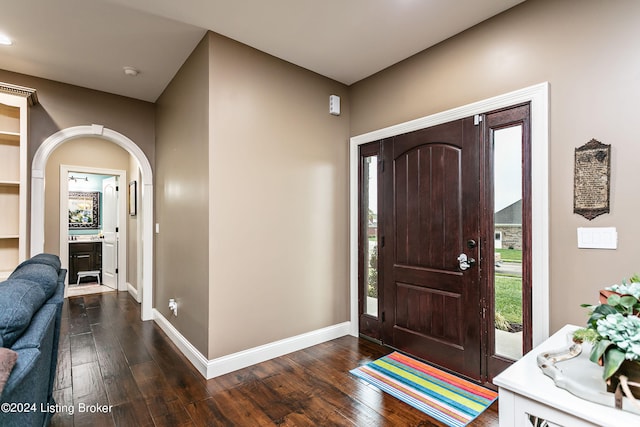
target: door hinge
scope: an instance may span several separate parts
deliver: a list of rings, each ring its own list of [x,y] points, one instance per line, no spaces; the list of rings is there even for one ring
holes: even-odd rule
[[[479,125],[482,121],[483,119],[482,115],[476,114],[474,117],[474,124],[475,126]]]
[[[119,227],[116,227],[115,230],[115,232],[119,232]]]
[[[385,322],[386,318],[384,310],[382,313],[381,311],[381,321],[384,322]]]
[[[119,186],[116,186],[115,189],[115,191],[119,191]]]
[[[381,248],[385,246],[385,236],[381,236],[380,239],[380,246]]]
[[[384,172],[385,165],[383,164],[385,164],[384,160],[380,160],[379,163],[380,171],[381,173]]]
[[[115,274],[118,274],[118,268],[115,269]]]

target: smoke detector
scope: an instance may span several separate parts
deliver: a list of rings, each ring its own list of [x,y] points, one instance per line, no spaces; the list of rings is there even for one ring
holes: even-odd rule
[[[140,71],[134,67],[126,66],[122,68],[125,75],[134,77],[141,73],[140,72]]]

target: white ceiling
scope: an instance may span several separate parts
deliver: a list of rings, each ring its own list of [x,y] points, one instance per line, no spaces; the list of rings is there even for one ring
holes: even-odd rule
[[[12,0],[3,2],[0,15],[0,32],[14,39],[13,46],[0,46],[0,68],[153,102],[159,96],[208,29],[348,85],[375,73],[520,3],[525,0],[190,0]],[[123,66],[133,66],[142,72],[136,77],[124,76]]]

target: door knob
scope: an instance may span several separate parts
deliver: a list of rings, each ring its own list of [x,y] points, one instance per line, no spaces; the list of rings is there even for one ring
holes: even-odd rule
[[[461,271],[465,271],[476,263],[475,259],[468,257],[465,253],[461,253],[458,257],[457,259],[459,263],[459,267]]]

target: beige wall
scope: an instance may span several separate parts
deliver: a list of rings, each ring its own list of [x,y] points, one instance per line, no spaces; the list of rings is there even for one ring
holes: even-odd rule
[[[209,262],[210,266],[209,323],[209,358],[214,358],[343,322],[349,320],[348,251],[348,166],[349,102],[345,86],[221,36],[210,33],[211,96],[210,203]],[[337,117],[329,114],[328,106],[330,94],[341,95],[343,115]]]
[[[208,250],[209,240],[209,170],[208,153],[209,149],[208,74],[208,41],[206,37],[191,55],[157,102],[155,203],[156,207],[156,220],[160,228],[160,233],[155,235],[155,275],[154,306],[203,354],[207,355],[208,343],[209,254]],[[174,317],[168,309],[169,298],[175,298],[178,303],[178,317]]]
[[[73,126],[99,124],[125,135],[141,148],[154,168],[155,146],[154,125],[155,121],[154,104],[142,101],[25,75],[8,72],[0,69],[0,81],[36,89],[39,104],[30,108],[29,129],[29,169],[35,152],[45,139],[60,130]]]
[[[47,163],[45,174],[46,189],[45,196],[45,237],[44,248],[45,252],[59,255],[60,221],[60,165],[80,166],[96,168],[127,170],[130,157],[129,153],[114,143],[98,138],[78,138],[65,143],[56,149],[51,155]],[[135,239],[135,235],[129,235],[129,239]]]
[[[633,0],[530,0],[465,32],[351,87],[351,134],[356,135],[438,112],[546,81],[550,83],[550,306],[552,332],[567,323],[585,324],[586,314],[579,304],[596,302],[599,287],[611,284],[640,271],[637,254],[640,246],[640,228],[637,223],[638,191],[636,187],[637,165],[640,149],[634,128],[637,121],[637,101],[640,97],[640,56],[636,54],[640,31],[640,2]],[[612,146],[612,164],[611,213],[589,221],[573,213],[573,150],[592,138]],[[585,226],[616,226],[619,234],[619,245],[616,251],[577,249],[576,228]]]
[[[13,73],[0,69],[0,81],[35,88],[40,103],[30,108],[29,126],[28,171],[30,177],[33,157],[37,150],[46,139],[60,130],[75,126],[97,124],[103,125],[124,135],[133,141],[145,154],[153,170],[155,159],[155,105],[151,103],[25,75]],[[47,175],[45,183],[46,199],[45,250],[58,254],[59,250],[57,221],[59,220],[58,201],[59,182],[57,178],[51,181]],[[102,156],[91,149],[85,157],[76,156],[72,157],[78,165],[106,168],[111,168],[110,161],[102,161]],[[135,271],[136,261],[129,252],[129,272]],[[66,143],[58,149],[67,152],[73,146],[80,144],[77,140],[73,145]],[[118,149],[121,154],[126,152],[115,145],[111,143],[105,150]],[[136,243],[135,235],[129,234],[129,245]],[[28,193],[28,203],[30,207],[31,197]],[[49,160],[48,168],[55,164]],[[128,167],[117,167],[124,170]],[[79,154],[79,149],[74,151]]]

